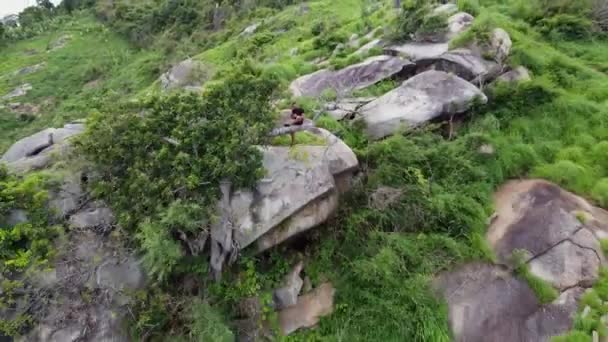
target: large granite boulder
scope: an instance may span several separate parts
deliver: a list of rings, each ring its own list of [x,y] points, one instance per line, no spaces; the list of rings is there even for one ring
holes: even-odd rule
[[[507,269],[494,265],[474,263],[453,271],[442,274],[435,282],[435,286],[444,297],[449,306],[448,317],[454,340],[460,342],[482,342],[527,341],[543,342],[550,341],[551,337],[564,333],[570,329],[577,310],[577,302],[583,293],[584,288],[574,287],[564,292],[553,302],[547,305],[541,305],[534,293],[523,279],[517,278]]]
[[[583,199],[565,191],[552,183],[536,180],[511,182],[502,187],[496,195],[496,217],[488,232],[488,238],[500,261],[507,263],[515,250],[525,251],[527,261],[533,273],[551,283],[557,288],[561,290],[575,286],[588,286],[597,278],[600,267],[606,262],[600,247],[599,239],[608,229],[607,213],[600,209],[593,207]]]
[[[264,166],[267,171],[267,177],[258,182],[256,189],[245,189],[234,192],[229,200],[234,229],[234,238],[240,247],[244,248],[255,242],[258,250],[262,251],[280,243],[295,235],[318,225],[326,220],[336,211],[339,193],[346,190],[352,174],[358,167],[357,157],[346,144],[325,130],[314,128],[310,130],[327,139],[327,146],[303,146],[287,147],[275,146],[264,149]]]
[[[499,64],[492,60],[486,59],[480,54],[472,50],[463,48],[459,48],[442,54],[436,57],[424,58],[417,61],[417,73],[426,70],[435,70],[442,71],[454,74],[468,81],[475,83],[480,83],[490,81],[497,77],[500,74],[501,68]]]
[[[360,108],[366,104],[376,99],[377,98],[371,97],[361,97],[357,98],[343,98],[333,102],[327,103],[324,108],[327,114],[337,120],[341,120],[347,118],[351,118],[358,110]]]
[[[302,96],[315,97],[319,96],[326,90],[333,90],[339,95],[344,95],[356,90],[364,88],[386,79],[390,78],[403,72],[414,65],[410,61],[401,58],[388,56],[383,56],[372,57],[360,63],[352,65],[340,70],[335,71],[327,69],[323,69],[311,74],[303,76],[292,82],[290,89],[293,95],[297,97]]]
[[[449,43],[431,43],[411,42],[390,46],[384,49],[384,52],[389,55],[396,56],[401,56],[409,59],[415,62],[419,60],[431,58],[436,58],[447,52],[449,49]]]
[[[424,124],[432,120],[459,114],[466,112],[476,100],[485,103],[488,99],[478,88],[458,76],[439,71],[430,70],[415,76],[406,81],[399,87],[389,92],[359,109],[359,119],[365,121],[367,134],[373,139],[380,139],[397,132]]]
[[[50,163],[52,152],[59,151],[65,147],[70,138],[84,132],[84,124],[75,123],[73,124],[67,124],[61,128],[49,128],[28,137],[22,139],[12,145],[0,159],[0,163],[5,163],[9,170],[21,173],[36,169],[44,168]]]
[[[435,280],[435,286],[444,297],[449,305],[449,322],[456,341],[537,341],[544,342],[571,329],[578,306],[578,302],[586,288],[590,287],[598,276],[599,269],[606,263],[598,241],[608,235],[608,212],[592,206],[584,199],[561,189],[556,185],[540,180],[510,181],[496,192],[494,200],[496,211],[487,234],[487,239],[502,266],[474,263],[441,275]],[[524,261],[532,274],[546,281],[559,291],[559,297],[549,304],[541,305],[525,280],[517,277],[507,265],[514,266],[512,256],[516,251],[524,256]]]
[[[197,91],[202,89],[202,85],[211,77],[211,71],[202,63],[192,59],[188,59],[178,63],[160,77],[160,83],[162,91],[167,91],[180,88],[191,91]]]

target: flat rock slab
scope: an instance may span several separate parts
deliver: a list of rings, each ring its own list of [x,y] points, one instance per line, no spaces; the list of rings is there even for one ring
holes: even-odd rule
[[[380,139],[398,132],[413,128],[442,117],[460,114],[466,112],[472,105],[476,99],[482,103],[487,102],[487,97],[476,87],[458,76],[439,71],[430,70],[415,76],[406,81],[399,87],[389,92],[359,109],[360,119],[365,122],[368,136],[373,139]]]
[[[17,87],[6,95],[2,96],[1,100],[6,100],[26,95],[28,91],[32,89],[32,85],[28,83],[26,83]]]
[[[466,265],[460,269],[442,274],[435,282],[435,287],[443,295],[449,306],[449,322],[455,341],[470,342],[537,341],[549,341],[551,337],[564,333],[570,329],[577,309],[576,302],[582,293],[582,289],[576,288],[565,292],[554,302],[546,306],[542,306],[526,282],[513,276],[511,272],[498,266],[479,263]]]
[[[311,74],[303,76],[293,81],[290,86],[290,90],[294,96],[319,97],[325,90],[333,90],[339,95],[344,95],[356,90],[365,88],[383,80],[388,79],[403,72],[408,67],[413,67],[413,63],[408,60],[397,57],[387,56],[383,55],[370,58],[361,63],[355,64],[340,70],[335,71],[327,69],[323,69]]]
[[[409,59],[415,62],[419,60],[431,58],[436,58],[447,52],[449,49],[449,43],[429,43],[411,42],[403,44],[390,46],[384,49],[384,52],[389,55],[396,56],[401,56]]]
[[[557,185],[540,180],[509,181],[497,191],[494,197],[496,209],[495,218],[488,231],[487,238],[501,262],[509,262],[512,253],[516,250],[524,250],[528,252],[530,258],[541,255],[554,247],[567,240],[602,254],[596,236],[607,230],[606,212],[592,206],[583,199],[562,189]],[[585,223],[581,222],[580,216],[585,217]],[[580,232],[584,229],[593,234]]]
[[[317,288],[306,294],[299,297],[296,304],[279,312],[278,315],[279,327],[284,335],[288,335],[302,328],[310,328],[317,325],[321,317],[331,314],[334,308],[334,300],[335,290],[331,283],[324,283]]]

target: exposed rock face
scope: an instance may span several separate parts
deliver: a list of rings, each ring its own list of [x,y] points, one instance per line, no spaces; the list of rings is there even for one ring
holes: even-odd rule
[[[555,185],[542,180],[510,181],[495,194],[496,214],[486,237],[501,263],[510,264],[513,251],[520,250],[525,252],[528,266],[531,272],[560,290],[560,295],[553,303],[542,306],[528,285],[505,267],[483,264],[470,264],[458,270],[444,274],[437,279],[436,286],[444,295],[449,305],[449,315],[450,325],[457,341],[549,341],[551,337],[565,333],[570,329],[577,310],[577,303],[586,288],[590,287],[598,275],[599,269],[605,262],[598,240],[608,232],[608,212],[592,206],[583,199],[561,189]]]
[[[90,230],[105,232],[110,230],[115,220],[114,216],[111,210],[101,203],[97,203],[86,208],[71,216],[69,220],[69,226],[73,229],[92,229]]]
[[[339,101],[329,103],[324,106],[327,111],[326,113],[337,120],[341,120],[345,118],[352,117],[356,113],[359,108],[372,101],[376,99],[372,97],[362,97],[360,98],[346,98],[338,100]]]
[[[407,60],[396,57],[384,56],[376,56],[368,59],[361,63],[353,65],[337,71],[323,69],[311,74],[303,76],[292,82],[290,89],[293,95],[297,97],[302,96],[316,97],[321,95],[325,90],[330,89],[335,91],[339,95],[343,95],[355,90],[362,89],[378,82],[396,75],[404,71],[407,67],[411,67],[413,64]]]
[[[384,52],[389,55],[396,56],[402,56],[415,62],[419,60],[431,58],[436,58],[447,52],[449,48],[449,43],[430,43],[410,42],[404,44],[391,46],[385,49]]]
[[[337,198],[342,187],[343,178],[349,179],[358,166],[356,157],[350,148],[340,140],[325,130],[313,128],[312,131],[326,138],[328,142],[327,146],[270,147],[264,150],[264,165],[268,174],[267,178],[259,181],[256,190],[240,190],[233,193],[230,200],[230,205],[234,228],[234,238],[240,247],[244,248],[256,241],[258,250],[265,250],[285,240],[294,235],[309,229],[325,221],[337,209]]]
[[[450,40],[454,38],[464,31],[472,24],[474,20],[473,16],[465,12],[459,12],[448,18],[448,29],[447,38]]]
[[[367,134],[373,139],[379,139],[403,130],[415,127],[441,117],[454,115],[466,112],[470,107],[475,99],[484,103],[488,100],[480,90],[460,77],[443,72],[430,70],[422,73],[406,81],[402,85],[379,98],[362,107],[359,111],[361,118],[366,124]]]
[[[161,89],[166,91],[179,88],[183,88],[187,90],[194,91],[200,90],[203,84],[207,81],[210,76],[210,71],[200,62],[191,59],[187,59],[174,66],[160,77]]]
[[[514,250],[525,250],[529,255],[528,262],[533,273],[551,283],[561,290],[575,286],[589,286],[597,276],[601,265],[605,262],[597,236],[608,230],[608,221],[604,221],[607,213],[597,208],[593,208],[584,200],[548,182],[531,180],[527,181],[507,183],[496,195],[497,211],[497,218],[490,228],[488,238],[501,261],[508,262]],[[584,224],[578,217],[586,217]]]
[[[33,73],[40,70],[46,66],[45,62],[33,65],[22,68],[14,72],[13,76],[21,76]]]
[[[492,32],[490,39],[490,49],[487,53],[494,58],[494,60],[500,63],[503,63],[509,55],[511,50],[512,44],[511,38],[508,33],[504,30],[500,28],[495,28]]]
[[[521,82],[531,80],[531,77],[529,72],[525,67],[521,66],[519,66],[514,69],[503,74],[496,79],[499,81],[511,83]]]
[[[432,69],[446,72],[454,74],[468,81],[475,83],[490,81],[494,79],[500,72],[500,67],[496,62],[485,59],[478,54],[468,49],[461,48],[449,51],[437,57],[433,57],[417,61],[418,71]]]
[[[318,324],[320,317],[328,315],[333,312],[333,301],[335,290],[331,283],[324,283],[309,293],[299,297],[296,305],[290,307],[279,312],[279,325],[283,334],[287,335],[301,328],[308,328],[316,326]]]
[[[436,281],[436,286],[443,294],[449,306],[449,322],[456,341],[469,342],[506,341],[549,341],[551,337],[567,331],[571,326],[573,318],[577,310],[577,301],[583,293],[583,288],[573,288],[565,292],[551,304],[542,306],[526,282],[513,276],[511,272],[498,266],[483,264],[471,264],[443,275]]]
[[[49,51],[52,51],[63,48],[71,39],[72,37],[69,35],[64,35],[59,38],[51,43],[48,48]]]
[[[66,147],[66,143],[70,138],[83,132],[84,130],[84,124],[67,124],[62,128],[48,128],[33,135],[22,139],[12,145],[0,159],[0,163],[5,163],[9,169],[15,172],[21,173],[36,169],[44,168],[50,163],[53,152],[59,152]]]
[[[284,281],[284,286],[275,290],[273,294],[273,299],[276,309],[280,310],[297,304],[298,296],[303,286],[304,282],[300,275],[303,268],[303,263],[301,260],[285,278]]]
[[[26,95],[28,91],[32,89],[32,85],[28,83],[26,83],[17,87],[13,90],[1,98],[2,100],[6,100]]]

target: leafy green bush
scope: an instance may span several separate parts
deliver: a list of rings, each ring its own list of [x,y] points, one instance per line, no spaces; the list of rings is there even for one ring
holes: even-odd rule
[[[396,22],[396,31],[393,38],[399,40],[410,40],[415,33],[423,33],[436,32],[445,30],[447,23],[447,18],[442,15],[432,15],[432,9],[431,2],[424,0],[405,0],[402,5],[402,10]]]
[[[591,194],[594,200],[598,202],[602,207],[608,207],[608,178],[605,178],[601,179],[596,183],[591,191]]]
[[[230,330],[224,323],[222,318],[208,303],[198,300],[190,305],[190,312],[191,320],[190,327],[190,341],[206,342],[208,341],[227,342],[234,341],[233,333]]]
[[[276,80],[250,66],[244,66],[225,76],[225,81],[209,85],[202,96],[194,94],[177,94],[150,98],[136,113],[129,107],[119,107],[117,112],[94,115],[80,143],[80,148],[97,167],[101,175],[100,181],[93,186],[97,194],[107,199],[116,211],[120,222],[126,229],[138,229],[138,239],[143,243],[147,264],[160,280],[165,279],[179,258],[178,245],[165,240],[178,230],[195,234],[208,228],[215,214],[214,210],[219,193],[219,183],[225,179],[230,180],[235,188],[252,186],[263,173],[261,152],[256,146],[266,142],[266,136],[273,126],[273,117],[269,102],[276,88]],[[187,219],[171,214],[172,210],[182,213]],[[187,221],[196,222],[196,226],[186,226]],[[151,221],[142,225],[145,218]]]
[[[590,189],[592,185],[593,175],[591,170],[584,166],[569,160],[561,160],[551,164],[543,165],[536,168],[533,173],[534,177],[539,177],[547,179],[580,193],[584,193]]]
[[[479,15],[481,8],[481,7],[478,0],[458,0],[457,4],[460,11],[466,12],[474,16],[475,16]]]

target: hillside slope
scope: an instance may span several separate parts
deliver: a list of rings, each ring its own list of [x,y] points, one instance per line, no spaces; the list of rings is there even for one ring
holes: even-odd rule
[[[337,86],[309,97],[294,97],[292,81],[325,69],[328,75],[381,54],[417,35],[431,34],[446,21],[433,22],[420,1],[403,1],[405,7],[398,13],[392,1],[320,0],[270,8],[261,6],[228,18],[221,29],[196,31],[174,41],[172,34],[181,27],[177,23],[150,36],[150,46],[138,47],[117,28],[124,17],[109,15],[102,0],[95,9],[75,11],[50,32],[0,47],[0,96],[24,84],[32,85],[25,95],[0,101],[0,151],[5,152],[14,141],[47,127],[59,127],[76,119],[91,118],[80,151],[105,176],[91,193],[106,200],[118,218],[110,248],[132,247],[148,261],[149,287],[134,294],[127,321],[132,340],[233,340],[243,323],[243,299],[259,298],[261,311],[255,330],[284,341],[449,341],[459,336],[448,316],[451,303],[434,291],[443,274],[468,266],[500,263],[497,279],[512,281],[538,300],[538,308],[549,308],[567,290],[536,274],[530,260],[519,260],[515,248],[509,257],[494,254],[495,243],[485,236],[497,207],[492,194],[510,179],[541,178],[579,196],[576,209],[567,209],[575,225],[580,224],[595,232],[598,246],[605,247],[602,208],[608,208],[608,65],[604,58],[608,42],[581,4],[487,0],[458,1],[458,9],[476,17],[469,28],[448,42],[452,50],[485,42],[496,27],[506,30],[513,44],[507,59],[499,63],[502,71],[527,69],[532,80],[496,83],[467,79],[487,95],[487,104],[466,99],[466,116],[459,112],[407,130],[398,123],[383,140],[367,134],[359,119],[351,122],[346,114],[336,120],[333,106],[350,97],[369,97],[367,104],[413,80],[408,69],[343,94]],[[289,150],[288,155],[300,168],[314,167],[314,149],[327,143],[316,134],[301,132],[295,136],[296,146],[290,148],[287,136],[267,141],[252,136],[269,127],[295,101],[312,121],[346,143],[356,154],[360,170],[348,192],[339,196],[340,206],[313,229],[263,253],[246,247],[217,284],[208,279],[209,258],[193,253],[189,238],[197,233],[192,214],[213,222],[212,204],[219,199],[219,175],[225,171],[252,188],[265,174],[258,169],[245,169],[261,160],[220,160],[185,154],[167,152],[167,143],[181,149],[177,135],[187,142],[203,139],[213,157],[236,150],[239,131],[252,134],[239,140],[262,142]],[[276,333],[279,320],[272,304],[273,292],[301,259],[308,285],[315,289],[335,288],[332,312],[321,319],[316,330],[300,330],[286,337]],[[554,334],[557,341],[587,341],[594,334],[608,336],[603,316],[608,314],[605,264],[601,260],[590,282],[576,287],[595,288],[580,299],[579,317],[565,319],[570,333],[560,327]],[[37,180],[0,174],[0,189],[10,189],[30,203],[36,203]],[[5,265],[14,264],[22,243],[7,243],[4,237],[0,241],[15,253],[2,257],[7,279],[18,279],[28,263],[18,271]],[[36,324],[25,317],[1,320],[5,334],[23,334]],[[191,87],[195,95],[163,97],[164,77],[180,77],[175,88]],[[196,130],[196,114],[203,110],[217,114],[215,123],[234,126]],[[66,173],[85,161],[68,159],[32,177]],[[30,238],[60,241],[64,234],[79,243],[71,229],[60,229],[49,236],[43,234]],[[1,197],[1,219],[15,204],[12,196]],[[126,189],[111,188],[122,180],[134,181]],[[42,265],[53,264],[53,253],[44,253]],[[174,134],[159,143],[158,132]],[[149,9],[135,4],[130,13]],[[271,95],[262,101],[255,95],[263,92]],[[98,294],[79,294],[83,297],[98,299]],[[200,194],[179,195],[195,188]],[[539,226],[554,219],[549,213]],[[271,79],[278,89],[270,92]],[[288,227],[287,219],[277,229]]]

